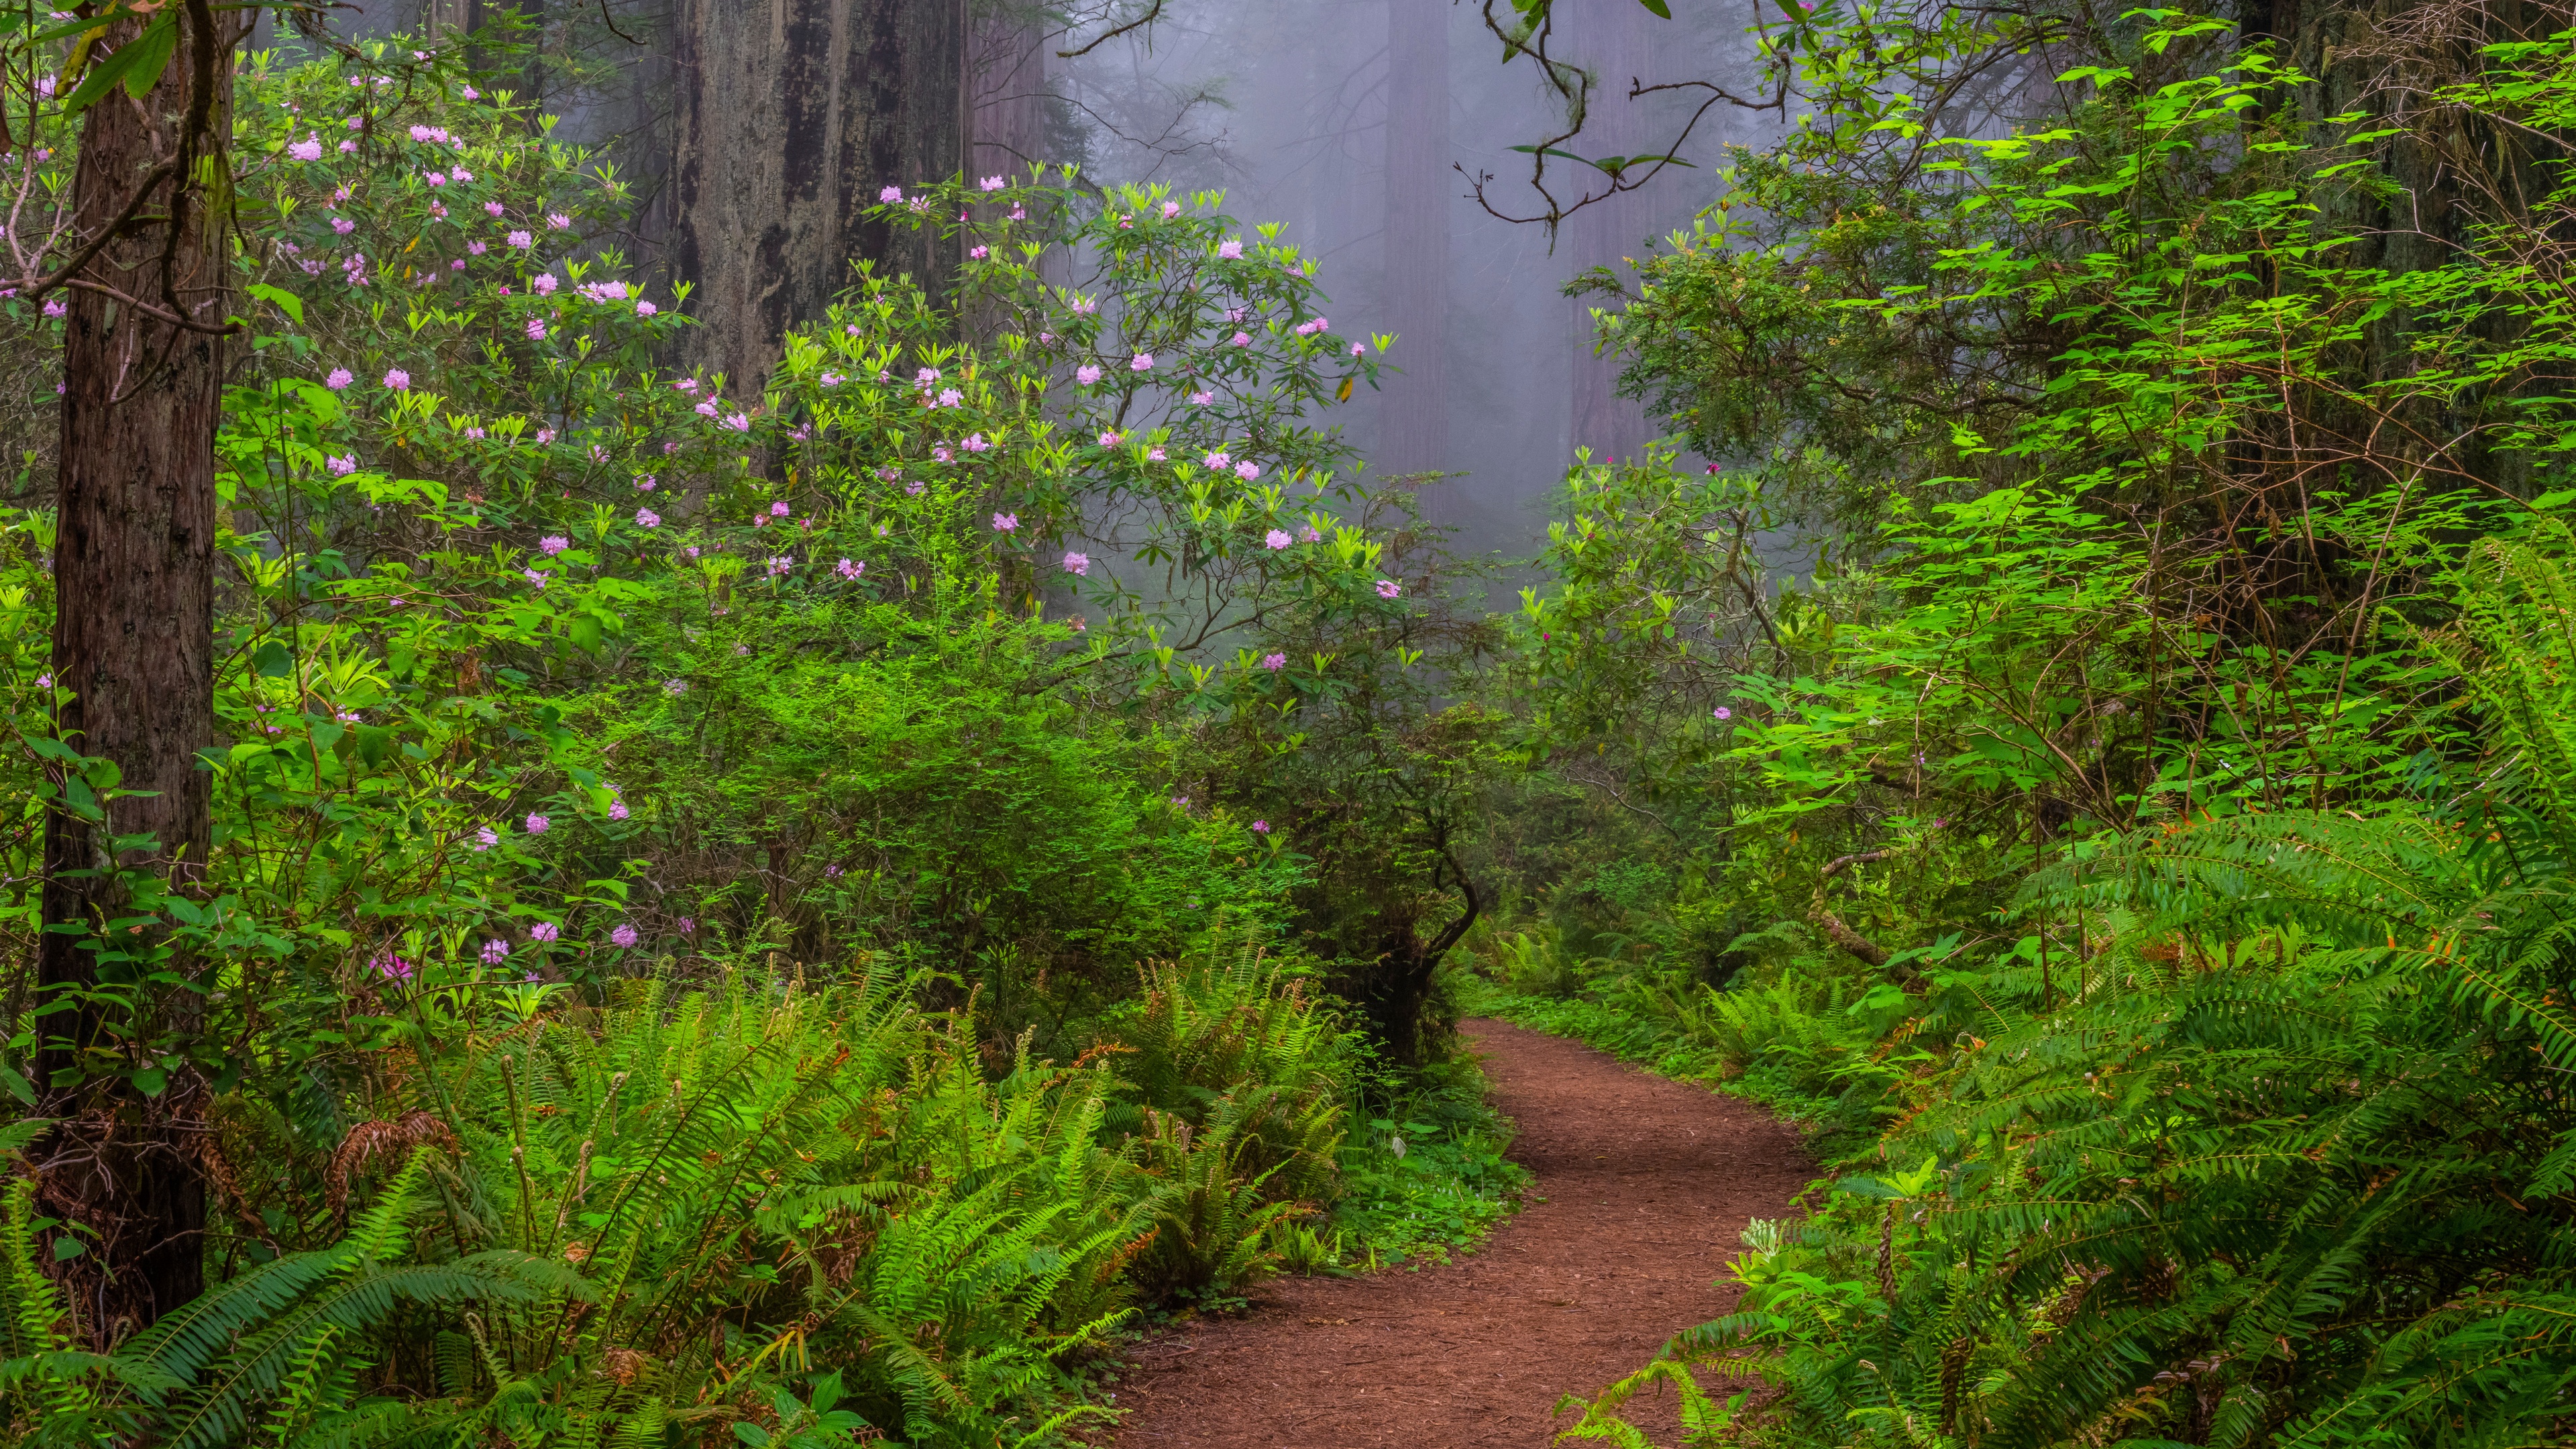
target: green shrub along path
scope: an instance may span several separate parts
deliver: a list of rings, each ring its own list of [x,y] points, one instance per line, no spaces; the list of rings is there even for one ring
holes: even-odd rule
[[[1310,1449],[1392,1444],[1412,1449],[1538,1449],[1575,1419],[1552,1412],[1563,1395],[1589,1397],[1654,1354],[1672,1333],[1731,1312],[1736,1290],[1723,1273],[1752,1221],[1781,1218],[1814,1171],[1794,1132],[1747,1103],[1656,1077],[1575,1043],[1487,1019],[1463,1024],[1484,1058],[1496,1106],[1520,1124],[1512,1155],[1536,1175],[1522,1212],[1498,1228],[1475,1254],[1456,1263],[1354,1278],[1279,1278],[1260,1290],[1250,1314],[1198,1321],[1145,1345],[1120,1399],[1130,1410],[1114,1437],[1119,1449]],[[1630,1418],[1661,1442],[1676,1442],[1677,1400],[1648,1394],[1629,1404]]]

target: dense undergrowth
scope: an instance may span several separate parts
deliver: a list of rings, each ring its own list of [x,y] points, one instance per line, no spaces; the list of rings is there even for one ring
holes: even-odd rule
[[[2569,531],[2576,30],[2403,26],[2308,75],[2268,39],[2197,13],[1847,12],[1827,3],[1762,20],[1764,63],[1814,120],[1724,169],[1718,204],[1603,291],[1603,337],[1677,441],[1571,472],[1519,612],[1481,617],[1481,582],[1329,423],[1395,342],[1330,322],[1312,259],[1203,194],[1090,186],[1071,172],[887,180],[870,225],[933,233],[962,258],[948,295],[868,266],[753,379],[688,368],[687,293],[613,246],[635,198],[470,60],[516,43],[318,47],[239,59],[221,198],[241,336],[223,381],[206,851],[117,830],[145,798],[85,739],[77,654],[42,642],[70,596],[48,451],[66,336],[105,323],[99,301],[0,295],[13,501],[0,515],[0,935],[11,1170],[0,1223],[0,1431],[38,1444],[1048,1445],[1103,1417],[1118,1332],[1235,1303],[1265,1274],[1436,1262],[1506,1212],[1520,1176],[1446,1028],[1461,999],[1747,1095],[1807,1127],[1832,1174],[1798,1218],[1748,1232],[1741,1306],[1603,1394],[1577,1432],[1638,1444],[1624,1400],[1671,1383],[1696,1441],[1787,1446],[2524,1444],[2576,1433],[2576,1021],[2564,905],[2576,859],[2576,535]],[[73,236],[81,106],[119,88],[75,18],[6,42],[68,88],[8,79],[24,246]],[[1944,99],[2068,46],[2087,59],[2023,116],[1965,125]],[[175,11],[143,7],[119,56],[174,55]],[[2447,179],[2428,219],[2401,172],[2430,155]],[[1544,0],[1505,51],[1544,64]]]
[[[2565,905],[2576,836],[2576,539],[2565,523],[2565,316],[2550,289],[2569,205],[2571,33],[2524,30],[2480,48],[2408,52],[2423,112],[2326,114],[2317,80],[2223,22],[2158,11],[2078,34],[2094,58],[2048,126],[1970,137],[1886,97],[2014,52],[2012,26],[1818,13],[1771,35],[1774,74],[1841,109],[1772,153],[1738,153],[1726,205],[1642,266],[1605,334],[1629,356],[1628,382],[1727,467],[1689,474],[1661,456],[1575,471],[1511,656],[1546,771],[1503,786],[1479,864],[1509,889],[1471,937],[1468,1001],[1760,1101],[1808,1129],[1828,1173],[1792,1220],[1754,1223],[1730,1272],[1743,1298],[1593,1402],[1577,1434],[1642,1446],[1627,1400],[1678,1387],[1691,1443],[1780,1445],[2491,1445],[2560,1442],[2576,1423],[2576,1125],[2563,1084],[2576,1052]],[[2388,137],[2484,178],[2440,223],[2459,242],[2434,263],[2377,248],[2409,226]],[[1809,586],[1769,589],[1752,542],[1806,527],[1822,558]],[[2435,136],[2516,137],[2482,159]]]
[[[146,837],[118,840],[97,919],[45,916],[45,840],[67,818],[109,828],[130,794],[116,761],[83,753],[72,687],[48,652],[58,518],[44,503],[66,307],[0,295],[17,507],[0,508],[0,692],[16,746],[0,762],[0,942],[9,1022],[0,1083],[17,1101],[0,1267],[0,1439],[37,1445],[1049,1445],[1104,1419],[1121,1336],[1168,1316],[1225,1309],[1273,1272],[1349,1272],[1439,1258],[1510,1210],[1508,1131],[1408,986],[1398,1031],[1365,1010],[1383,942],[1454,898],[1407,823],[1446,794],[1355,789],[1442,762],[1428,671],[1473,639],[1448,621],[1437,542],[1314,415],[1374,376],[1378,351],[1323,319],[1313,262],[1196,196],[1086,190],[1069,171],[897,180],[874,215],[973,247],[954,296],[862,268],[828,316],[797,319],[772,376],[742,380],[683,367],[688,301],[615,248],[634,201],[619,177],[483,71],[518,35],[507,23],[475,39],[241,56],[232,121],[232,280],[249,330],[233,353],[219,434],[211,854],[174,872]],[[177,1147],[131,1160],[202,1190],[202,1287],[155,1301],[135,1169],[92,1152],[123,1137]],[[44,93],[19,227],[60,226],[79,158],[76,118]],[[19,53],[57,64],[90,41],[64,30]]]

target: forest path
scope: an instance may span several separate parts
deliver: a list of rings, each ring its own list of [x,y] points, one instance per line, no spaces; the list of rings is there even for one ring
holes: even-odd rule
[[[1542,1449],[1570,1422],[1551,1413],[1561,1394],[1588,1395],[1647,1361],[1673,1332],[1730,1312],[1736,1290],[1717,1284],[1749,1218],[1779,1218],[1815,1170],[1792,1132],[1747,1103],[1650,1075],[1577,1043],[1486,1019],[1461,1024],[1485,1059],[1497,1106],[1519,1124],[1511,1155],[1536,1174],[1526,1207],[1453,1265],[1348,1278],[1281,1279],[1262,1286],[1248,1315],[1193,1323],[1143,1344],[1118,1398],[1130,1410],[1113,1439],[1119,1449]],[[1660,1444],[1677,1442],[1677,1400],[1659,1390],[1633,1402],[1631,1418]]]

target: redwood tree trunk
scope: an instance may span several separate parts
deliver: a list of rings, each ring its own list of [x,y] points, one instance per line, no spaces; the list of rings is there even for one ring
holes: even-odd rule
[[[965,160],[967,15],[964,0],[780,0],[756,6],[722,0],[681,0],[674,13],[675,124],[672,270],[695,288],[686,309],[701,322],[684,343],[696,365],[723,371],[737,394],[752,398],[773,370],[789,325],[820,317],[827,302],[851,284],[853,260],[868,258],[885,270],[913,274],[936,297],[956,270],[954,251],[932,231],[901,231],[870,223],[860,214],[888,184],[905,188],[958,174]]]
[[[1449,0],[1388,0],[1388,110],[1385,140],[1386,207],[1382,240],[1387,327],[1400,339],[1390,357],[1402,372],[1385,382],[1375,463],[1381,474],[1424,473],[1451,467],[1446,357],[1451,196],[1464,184],[1451,168],[1448,28],[1453,10]],[[1463,509],[1444,497],[1435,522],[1463,522]]]
[[[39,985],[47,994],[99,985],[103,969],[73,928],[115,919],[123,905],[111,864],[194,878],[210,851],[210,780],[197,755],[213,744],[214,439],[224,352],[222,336],[154,321],[137,301],[217,327],[228,315],[221,226],[207,215],[223,198],[163,180],[70,292],[61,419],[53,676],[70,693],[59,714],[62,735],[85,754],[115,761],[129,794],[108,804],[105,829],[59,809],[48,818]],[[170,1072],[164,1090],[149,1095],[111,1072],[140,1066],[123,1042],[138,1023],[186,1032],[196,1019],[188,992],[145,987],[141,1015],[96,1007],[42,1018],[42,1111],[60,1122],[39,1156],[43,1210],[93,1230],[85,1252],[61,1266],[88,1336],[104,1346],[201,1292],[204,1181],[197,1145],[203,1090],[190,1073]],[[194,25],[216,23],[199,3],[174,61],[140,105],[119,88],[86,113],[75,184],[76,242],[115,222],[144,177],[185,143],[194,117],[211,144],[229,129],[231,54],[224,32],[199,37]],[[110,860],[111,836],[155,841]]]

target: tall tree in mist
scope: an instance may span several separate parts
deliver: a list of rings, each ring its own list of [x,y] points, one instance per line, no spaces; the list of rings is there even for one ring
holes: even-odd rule
[[[865,257],[941,292],[957,261],[934,231],[898,232],[868,223],[860,213],[889,185],[906,188],[958,173],[966,157],[967,0],[787,0],[749,6],[724,0],[679,0],[672,23],[675,100],[670,259],[674,275],[695,285],[687,309],[703,323],[689,337],[693,363],[724,372],[746,393],[764,382],[780,354],[782,333],[793,320],[817,316],[850,281],[852,261]]]
[[[42,1210],[90,1230],[83,1252],[62,1266],[92,1340],[105,1345],[200,1292],[205,1180],[199,1152],[205,1087],[189,1069],[138,1058],[152,1039],[183,1040],[194,1018],[189,990],[176,979],[137,979],[127,963],[102,962],[91,933],[129,913],[118,867],[165,873],[183,894],[211,849],[210,778],[196,757],[213,743],[214,444],[228,319],[225,196],[222,142],[230,126],[233,23],[201,0],[178,6],[173,57],[139,100],[114,85],[86,112],[75,181],[70,273],[61,417],[53,656],[61,735],[82,753],[114,762],[126,792],[106,804],[103,823],[60,807],[48,815],[38,982],[43,1003],[82,1002],[40,1018],[39,1111],[59,1124],[37,1153]],[[128,14],[104,38],[131,43],[149,22]],[[119,947],[150,947],[149,935],[119,931]],[[102,977],[122,1005],[103,1004]],[[185,978],[195,962],[164,963]]]
[[[1448,52],[1449,0],[1387,0],[1388,39],[1387,120],[1385,133],[1384,328],[1400,338],[1392,357],[1403,372],[1385,384],[1375,468],[1385,474],[1421,473],[1451,467],[1446,359],[1450,209],[1453,184],[1449,127]]]
[[[1654,134],[1644,107],[1626,98],[1633,79],[1651,74],[1657,39],[1671,40],[1674,28],[1634,2],[1569,7],[1560,18],[1573,53],[1598,77],[1592,107],[1577,150],[1586,156],[1632,155],[1654,151],[1663,138]],[[1570,446],[1591,448],[1596,459],[1635,456],[1655,433],[1638,403],[1616,396],[1619,358],[1595,355],[1597,328],[1589,312],[1604,303],[1598,294],[1573,298],[1570,309],[1571,345]],[[1575,276],[1606,266],[1634,283],[1623,259],[1634,255],[1654,226],[1659,193],[1628,190],[1578,210],[1565,221],[1558,245],[1569,253]]]

